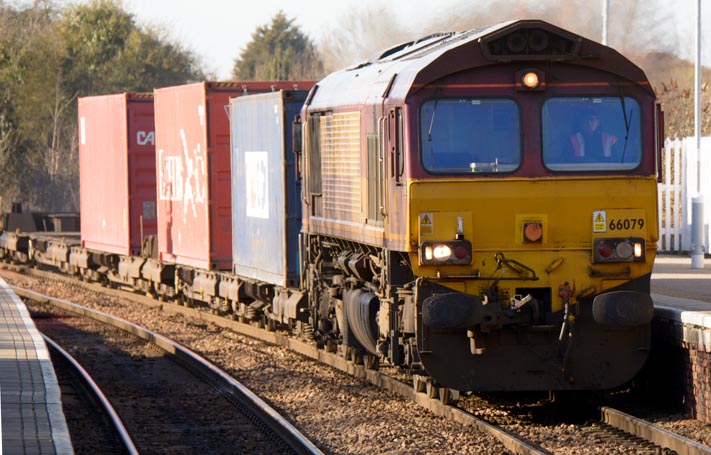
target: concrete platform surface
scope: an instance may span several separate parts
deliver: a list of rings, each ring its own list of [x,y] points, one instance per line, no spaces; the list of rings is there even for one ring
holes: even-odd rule
[[[62,408],[60,390],[46,345],[23,303],[0,277],[0,434],[0,454],[57,454],[61,455],[74,453]]]
[[[689,256],[675,256],[661,255],[656,258],[651,279],[651,287],[652,293],[665,296],[696,300],[708,303],[708,309],[711,309],[711,259],[705,259],[704,269],[691,269],[691,260]]]

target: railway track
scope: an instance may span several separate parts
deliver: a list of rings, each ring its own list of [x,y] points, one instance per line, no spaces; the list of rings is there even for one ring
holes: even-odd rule
[[[615,409],[607,407],[601,407],[601,413],[603,422],[617,429],[640,438],[663,449],[667,454],[690,455],[711,455],[711,448],[682,436],[676,434],[658,426]]]
[[[273,409],[248,389],[204,359],[165,337],[123,320],[66,302],[18,289],[25,298],[51,303],[60,313],[36,313],[38,327],[58,340],[59,344],[71,347],[113,403],[126,423],[123,440],[127,440],[129,431],[136,443],[128,443],[128,453],[137,453],[136,446],[144,453],[198,453],[203,450],[212,453],[318,454],[323,453]],[[93,322],[87,323],[86,317],[118,330],[107,330]],[[210,404],[208,413],[204,403]]]
[[[550,454],[529,441],[475,416],[467,413],[455,407],[446,405],[439,399],[439,395],[432,397],[426,393],[418,393],[410,384],[382,372],[349,362],[344,356],[324,351],[310,343],[298,340],[282,333],[272,332],[226,319],[197,309],[168,304],[159,304],[161,309],[169,312],[176,311],[198,319],[204,320],[267,342],[286,347],[293,351],[370,383],[383,389],[392,392],[429,410],[436,415],[478,430],[495,437],[509,453],[522,454]],[[77,311],[88,316],[90,312],[56,299],[15,287],[15,292],[22,297],[56,304],[69,311]],[[121,291],[101,288],[97,291],[105,291],[112,294],[116,292],[125,297]],[[98,319],[103,320],[104,316],[99,315]],[[149,305],[157,305],[152,300]],[[122,326],[123,330],[133,330]],[[132,295],[137,298],[144,300],[140,296]],[[36,271],[32,273],[46,274]],[[67,278],[59,277],[61,281]]]
[[[710,453],[708,452],[683,452],[663,444],[656,444],[652,441],[648,442],[638,437],[631,437],[608,422],[589,422],[584,425],[561,425],[568,428],[567,435],[553,440],[549,440],[545,423],[536,429],[536,424],[524,419],[508,418],[498,422],[496,418],[478,418],[483,413],[465,404],[476,398],[463,397],[458,407],[448,406],[438,399],[429,397],[437,394],[431,389],[420,387],[424,392],[416,392],[410,384],[403,381],[403,377],[386,368],[381,371],[372,370],[348,361],[342,355],[326,352],[309,343],[298,340],[281,333],[268,331],[236,322],[192,308],[187,308],[172,304],[162,304],[141,296],[131,295],[132,299],[137,299],[154,308],[159,308],[167,313],[181,313],[197,320],[211,323],[273,344],[277,344],[362,379],[414,402],[440,416],[491,435],[501,444],[501,449],[492,449],[481,453],[500,453],[504,451],[511,453],[600,453],[585,451],[586,446],[580,446],[575,450],[569,440],[585,441],[595,447],[606,444],[616,446],[620,451],[611,451],[607,453]],[[112,293],[125,297],[125,293],[93,286],[88,287],[94,291]]]
[[[499,414],[490,421],[510,430],[527,432],[532,440],[538,443],[551,453],[578,453],[582,454],[593,453],[651,455],[706,455],[711,454],[711,448],[689,438],[682,436],[653,423],[608,406],[598,407],[599,418],[589,415],[588,411],[571,410],[570,408],[561,409],[553,403],[548,403],[539,412],[549,416],[521,417],[505,411],[505,407],[499,407]],[[462,401],[459,405],[467,408],[468,412],[479,413],[470,402],[478,400],[473,397]],[[561,428],[565,431],[558,431],[556,436],[548,439],[545,433],[545,428]],[[628,403],[624,408],[636,409],[638,406]],[[525,429],[540,425],[538,432]]]
[[[99,423],[106,423],[106,428],[100,427],[96,429],[96,425],[86,425],[91,421],[89,417],[81,421],[82,432],[76,432],[73,442],[75,450],[79,453],[100,452],[107,454],[114,453],[137,455],[139,452],[120,417],[109,400],[89,374],[73,356],[48,336],[42,335],[53,356],[53,363],[56,370],[63,370],[57,373],[59,377],[72,376],[63,385],[68,386],[83,395],[84,406],[92,406],[93,410],[100,415]],[[107,431],[112,433],[115,441],[119,443],[117,447],[108,447],[107,443],[112,439],[103,437]],[[91,412],[92,417],[97,414]]]

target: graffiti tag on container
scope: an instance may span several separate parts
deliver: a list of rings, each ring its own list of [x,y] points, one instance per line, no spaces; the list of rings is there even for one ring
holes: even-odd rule
[[[159,194],[160,200],[169,201],[183,201],[183,219],[186,221],[188,214],[197,219],[197,204],[204,205],[206,201],[206,185],[207,177],[205,152],[199,143],[190,150],[187,141],[184,129],[180,128],[180,135],[182,146],[182,155],[166,155],[163,149],[158,150],[159,162]]]

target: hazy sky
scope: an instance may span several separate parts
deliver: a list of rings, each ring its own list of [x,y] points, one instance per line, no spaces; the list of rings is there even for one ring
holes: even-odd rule
[[[529,19],[541,5],[548,6],[554,5],[553,11],[565,10],[569,0],[521,0],[517,2],[496,0],[257,0],[123,0],[125,7],[135,15],[139,23],[159,25],[165,29],[169,35],[202,57],[208,72],[214,72],[219,79],[228,79],[235,59],[250,40],[257,26],[268,24],[277,11],[282,10],[308,35],[317,43],[326,36],[349,15],[357,14],[363,7],[392,16],[392,22],[412,31],[413,37],[422,35],[417,29],[424,29],[428,23],[448,16],[457,18],[457,11],[477,4],[482,5],[483,12],[512,19],[521,18],[521,11],[501,11],[501,7],[510,8],[510,4],[518,4],[522,10],[527,10]],[[696,0],[638,0],[654,24],[669,23],[677,36],[669,36],[656,27],[641,27],[643,34],[625,38],[657,43],[665,50],[670,50],[687,59],[694,60]],[[702,0],[702,26],[709,31],[702,35],[703,63],[711,67],[711,0]],[[610,0],[610,13],[619,27],[632,27],[620,13],[631,0]],[[587,0],[588,11],[574,11],[573,14],[594,17],[596,23],[600,22],[603,0]],[[558,18],[540,17],[562,27],[567,28]],[[90,1],[86,0],[54,0],[61,4]],[[597,41],[601,40],[601,31],[586,36]],[[31,3],[31,0],[10,0],[12,4]],[[612,30],[609,42],[613,47],[617,46]],[[438,31],[452,31],[445,27]],[[397,16],[391,11],[398,11]]]
[[[176,38],[204,57],[207,69],[215,71],[220,79],[229,78],[234,59],[251,39],[251,35],[257,26],[267,24],[277,11],[281,9],[301,27],[304,32],[317,42],[346,16],[364,5],[372,9],[384,9],[384,15],[396,10],[403,16],[392,19],[400,24],[410,24],[415,33],[418,27],[430,19],[457,13],[458,8],[475,2],[497,4],[495,0],[298,0],[125,0],[128,8],[142,21],[157,24],[164,24]],[[696,0],[644,0],[645,4],[657,3],[662,14],[675,24],[681,39],[675,46],[683,57],[693,60]],[[702,35],[703,61],[711,65],[711,0],[702,0],[702,22],[710,32]],[[589,0],[590,14],[601,16],[603,0]],[[557,3],[565,4],[567,0],[521,0],[520,4],[532,5]],[[610,0],[610,15],[615,15],[616,7],[630,0]],[[596,36],[587,36],[592,39],[601,40],[601,32]],[[510,19],[517,18],[516,12],[512,10]],[[610,42],[614,47],[614,36],[610,36]],[[655,30],[643,30],[651,34]],[[387,10],[378,5],[387,5]],[[555,24],[565,28],[564,24]]]
[[[279,10],[283,10],[288,18],[293,18],[302,31],[316,42],[333,29],[335,23],[354,8],[364,4],[376,8],[385,2],[390,8],[403,8],[406,20],[414,20],[419,15],[428,16],[437,15],[445,4],[456,4],[466,0],[390,0],[386,2],[379,0],[214,0],[124,0],[127,7],[142,21],[155,24],[166,24],[173,36],[204,57],[209,70],[214,70],[221,79],[229,78],[234,60],[246,46],[251,39],[252,34],[258,26],[270,23],[271,19]]]

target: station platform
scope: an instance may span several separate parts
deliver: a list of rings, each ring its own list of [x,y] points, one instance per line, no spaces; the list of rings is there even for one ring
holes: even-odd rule
[[[670,325],[677,326],[675,343],[681,346],[692,346],[696,349],[711,353],[711,259],[705,259],[704,269],[692,269],[690,257],[672,256],[658,256],[655,261],[651,282],[652,296],[655,308],[655,318],[665,321]]]
[[[648,364],[652,375],[660,379],[663,386],[659,393],[669,396],[673,396],[675,401],[686,407],[693,417],[707,423],[711,423],[711,259],[705,259],[704,268],[692,269],[690,256],[657,256],[651,279],[651,288],[655,311],[652,327],[652,347]]]
[[[691,260],[689,256],[679,256],[657,255],[651,281],[652,293],[659,294],[661,300],[667,297],[675,297],[711,303],[711,259],[705,259],[703,269],[691,269]]]
[[[0,454],[56,454],[61,455],[74,453],[62,407],[60,390],[46,345],[23,303],[0,277],[0,434]]]

